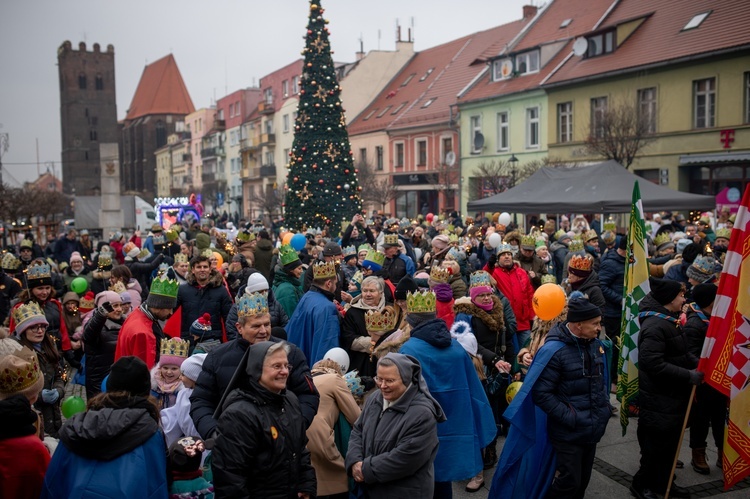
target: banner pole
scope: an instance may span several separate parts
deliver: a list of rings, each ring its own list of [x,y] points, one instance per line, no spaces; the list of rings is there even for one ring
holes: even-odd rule
[[[664,495],[664,499],[668,499],[673,482],[675,472],[677,463],[681,448],[682,442],[687,424],[688,422],[691,409],[695,395],[697,385],[693,385],[691,392],[689,401],[683,424],[679,439],[675,456],[673,462],[666,491]]]

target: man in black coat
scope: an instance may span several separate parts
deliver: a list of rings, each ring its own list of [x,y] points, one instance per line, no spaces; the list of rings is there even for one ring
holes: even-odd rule
[[[265,341],[280,341],[271,336],[271,325],[267,302],[262,295],[256,293],[251,295],[244,294],[238,301],[238,320],[236,326],[240,336],[234,340],[219,346],[209,352],[204,362],[194,390],[190,398],[191,405],[190,414],[197,430],[204,439],[213,437],[219,422],[213,417],[223,395],[227,390],[234,375],[241,364],[246,352],[251,345]],[[288,363],[292,366],[287,383],[287,389],[293,392],[299,400],[302,414],[308,427],[312,421],[319,405],[319,395],[313,383],[307,361],[303,353],[295,345],[289,344]]]
[[[228,315],[233,303],[231,296],[220,273],[210,268],[210,263],[208,257],[200,255],[193,258],[190,262],[190,272],[187,278],[187,283],[180,285],[177,297],[177,307],[181,307],[181,338],[189,340],[193,345],[198,338],[202,341],[212,339],[222,340],[225,334],[224,319]],[[189,331],[193,322],[207,312],[211,316],[211,331],[200,338],[193,337]],[[227,341],[235,338],[227,336]]]
[[[678,318],[685,301],[683,284],[675,281],[650,278],[651,292],[641,301],[639,317],[641,329],[638,339],[638,358],[640,411],[637,434],[641,452],[640,468],[634,477],[630,490],[632,494],[641,499],[651,499],[665,493],[674,460],[691,391],[690,384],[699,385],[704,375],[696,369],[698,359],[689,352],[687,339],[680,326]],[[673,483],[669,497],[691,497],[688,490]]]
[[[341,266],[341,262],[343,258],[343,252],[341,246],[334,242],[327,242],[321,254],[318,258],[319,261],[328,262],[335,261],[337,268],[336,286],[334,294],[334,298],[340,303],[344,301],[351,302],[351,295],[342,290],[348,289],[348,282],[346,282]],[[303,292],[309,291],[313,283],[313,273],[312,268],[316,262],[311,262],[304,274],[303,279]]]
[[[602,322],[607,336],[613,343],[612,356],[610,360],[610,382],[615,383],[617,379],[617,362],[619,358],[619,342],[623,302],[623,294],[627,237],[623,235],[616,250],[607,252],[602,258],[599,271],[599,285],[606,304],[604,310]]]

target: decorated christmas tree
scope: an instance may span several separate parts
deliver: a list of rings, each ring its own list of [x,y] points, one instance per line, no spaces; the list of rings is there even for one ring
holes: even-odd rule
[[[310,4],[310,14],[305,40],[303,72],[300,81],[300,98],[295,127],[295,136],[289,159],[285,208],[285,220],[287,225],[298,229],[309,228],[322,228],[328,224],[337,231],[343,221],[350,220],[355,213],[361,210],[360,187],[356,176],[343,108],[340,99],[341,90],[337,80],[329,42],[329,34],[323,14],[324,10],[318,0],[312,0]]]

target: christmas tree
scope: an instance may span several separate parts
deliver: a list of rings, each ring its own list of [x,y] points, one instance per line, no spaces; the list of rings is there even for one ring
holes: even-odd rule
[[[356,176],[344,113],[340,99],[341,90],[337,80],[329,42],[329,32],[326,26],[328,21],[323,18],[323,9],[318,0],[312,0],[310,4],[310,14],[305,40],[303,72],[300,81],[300,97],[295,127],[295,134],[288,165],[287,190],[285,205],[285,220],[288,226],[299,229],[316,228],[333,225],[335,231],[342,221],[350,220],[355,213],[361,210],[360,187]]]

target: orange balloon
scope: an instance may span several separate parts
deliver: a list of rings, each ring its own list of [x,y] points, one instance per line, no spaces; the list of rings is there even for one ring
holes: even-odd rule
[[[213,256],[217,259],[217,268],[221,268],[224,262],[223,263],[223,258],[221,254],[217,252],[213,252]]]
[[[533,309],[538,317],[543,320],[548,321],[553,319],[559,315],[564,309],[566,302],[566,297],[564,292],[560,286],[551,283],[547,283],[539,287],[534,294],[532,300]]]
[[[283,244],[283,241],[284,239],[289,232],[287,231],[281,231],[279,235],[279,240],[281,240]]]
[[[282,244],[290,244],[291,240],[294,235],[293,233],[289,232],[285,234],[282,239]]]

